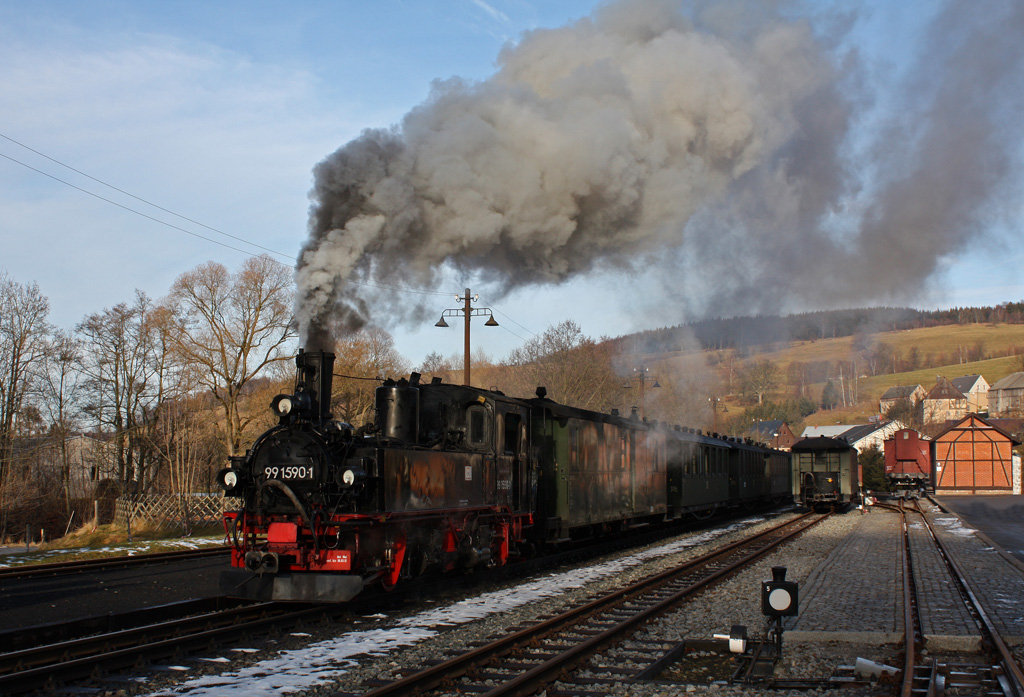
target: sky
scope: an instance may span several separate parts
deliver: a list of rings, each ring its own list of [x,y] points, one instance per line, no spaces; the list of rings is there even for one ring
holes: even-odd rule
[[[1019,59],[1002,39],[1019,36],[1020,13],[1009,0],[989,0],[965,22],[968,3],[681,3],[635,0],[603,6],[592,1],[454,0],[447,2],[25,2],[0,0],[0,271],[19,283],[36,282],[51,302],[50,322],[71,329],[87,315],[132,300],[137,288],[159,301],[178,275],[212,259],[236,270],[248,253],[266,253],[292,267],[305,245],[320,256],[303,256],[298,307],[302,316],[313,297],[354,308],[349,325],[381,324],[394,334],[398,351],[416,364],[429,352],[461,356],[462,324],[439,330],[433,324],[468,286],[481,297],[474,306],[494,309],[499,328],[473,323],[473,346],[497,360],[554,324],[572,319],[588,337],[614,336],[710,316],[900,303],[925,308],[999,303],[1024,299],[1019,228],[1022,215]],[[361,151],[394,144],[383,179],[357,167]],[[364,197],[355,212],[339,204],[336,172],[354,176]],[[363,240],[354,223],[381,220]],[[366,284],[338,288],[341,275]]]

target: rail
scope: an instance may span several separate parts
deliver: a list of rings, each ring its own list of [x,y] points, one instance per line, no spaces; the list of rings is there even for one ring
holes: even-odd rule
[[[212,599],[219,609],[166,619],[153,623],[6,652],[0,655],[0,694],[16,694],[44,688],[53,688],[59,683],[87,677],[96,673],[131,666],[157,658],[176,655],[180,652],[209,646],[213,642],[225,642],[255,633],[273,632],[300,622],[318,620],[323,616],[344,611],[338,606],[316,606],[281,603],[259,603],[244,605],[221,599]]]
[[[904,603],[905,659],[900,690],[901,697],[943,694],[947,681],[941,665],[934,660],[928,666],[918,667],[917,647],[922,641],[909,538],[907,519],[908,513],[917,513],[949,572],[950,577],[958,589],[976,622],[983,638],[983,646],[988,648],[998,665],[992,672],[993,680],[1007,697],[1024,697],[1024,674],[977,593],[959,565],[936,534],[931,522],[917,503],[909,511],[903,499],[898,506],[887,506],[901,513],[904,532]]]
[[[449,660],[366,692],[363,697],[396,697],[412,694],[424,694],[439,688],[451,691],[456,680],[480,680],[463,691],[482,692],[488,697],[532,694],[616,643],[629,637],[647,622],[677,607],[680,602],[716,582],[725,579],[779,545],[825,519],[827,515],[808,513],[743,540],[722,547],[700,557],[515,632]],[[529,658],[528,666],[516,656],[538,646],[541,654]],[[506,675],[494,670],[502,661],[508,666]],[[554,648],[557,644],[569,644],[565,647]],[[558,643],[551,641],[557,634]]]
[[[230,547],[219,546],[189,550],[181,550],[126,556],[106,557],[71,561],[21,565],[0,569],[0,579],[25,578],[36,576],[57,575],[162,563],[209,556],[226,555],[230,552]]]

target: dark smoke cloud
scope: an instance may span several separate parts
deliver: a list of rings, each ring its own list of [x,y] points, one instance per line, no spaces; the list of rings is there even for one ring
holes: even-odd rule
[[[370,298],[376,313],[393,313],[364,282],[432,286],[446,267],[477,275],[494,295],[532,284],[556,284],[600,269],[639,269],[665,279],[658,287],[691,313],[722,314],[912,297],[946,259],[979,232],[992,199],[1019,185],[1021,66],[1022,5],[1008,0],[984,4],[951,2],[937,17],[890,122],[872,134],[877,145],[854,149],[850,142],[855,121],[871,106],[857,54],[836,48],[855,17],[832,17],[827,24],[789,17],[767,2],[688,4],[663,0],[638,0],[603,5],[591,16],[561,29],[532,31],[501,53],[497,74],[485,82],[444,81],[394,129],[368,130],[316,166],[309,238],[297,266],[299,328],[308,341],[325,341],[329,324],[354,330],[367,320]]]

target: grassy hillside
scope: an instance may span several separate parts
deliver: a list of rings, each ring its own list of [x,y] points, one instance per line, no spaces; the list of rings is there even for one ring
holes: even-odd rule
[[[823,425],[840,421],[844,423],[862,423],[867,421],[868,417],[878,414],[878,403],[881,395],[892,386],[920,384],[926,391],[935,385],[937,376],[943,376],[951,379],[965,375],[980,374],[991,384],[1018,370],[1016,357],[1004,357],[972,362],[968,362],[907,372],[858,378],[857,387],[859,400],[857,406],[829,411],[820,411],[807,418],[806,425]],[[822,383],[814,385],[815,394],[819,394],[825,385]]]
[[[1011,352],[1024,353],[1024,325],[1012,324],[979,324],[975,325],[955,325],[876,333],[867,338],[872,345],[885,344],[898,350],[905,354],[915,347],[922,356],[948,356],[951,360],[942,364],[951,366],[961,364],[955,357],[968,352],[981,343],[986,355],[1004,355]],[[863,351],[854,347],[856,342],[863,342],[863,338],[847,337],[814,341],[795,342],[780,348],[770,347],[766,350],[758,353],[757,357],[772,360],[785,369],[791,363],[797,361],[803,362],[826,361],[839,359],[852,360]]]
[[[773,399],[788,399],[796,393],[795,385],[787,383],[790,366],[796,363],[808,364],[844,362],[856,367],[856,372],[843,374],[848,386],[852,376],[858,403],[850,407],[819,411],[806,418],[804,425],[821,425],[839,423],[865,423],[869,417],[878,414],[878,399],[888,388],[898,385],[921,384],[927,391],[935,384],[938,374],[951,379],[964,375],[981,374],[991,384],[1017,370],[1020,363],[1014,354],[1024,354],[1024,324],[972,324],[943,326],[876,333],[866,336],[793,342],[759,347],[748,352],[744,362],[766,359],[778,365],[782,384]],[[876,352],[882,344],[896,354],[906,356],[915,348],[923,364],[942,363],[936,366],[905,372],[891,372],[870,376],[869,364],[864,357]],[[746,407],[738,393],[723,398],[731,414],[742,414]],[[681,370],[686,357],[677,353],[660,357],[660,364]],[[818,403],[826,382],[814,382],[806,390],[808,398]],[[995,357],[972,361],[967,360],[972,354]]]

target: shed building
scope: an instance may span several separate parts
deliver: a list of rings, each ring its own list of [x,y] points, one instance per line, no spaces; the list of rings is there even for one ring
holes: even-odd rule
[[[976,414],[971,414],[954,422],[935,437],[934,442],[935,491],[939,494],[1021,494],[1020,460],[1012,451],[1013,447],[1020,444],[1014,437]]]

